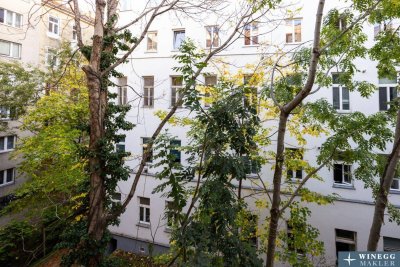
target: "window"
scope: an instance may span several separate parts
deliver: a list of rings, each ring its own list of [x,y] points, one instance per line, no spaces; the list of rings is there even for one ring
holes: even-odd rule
[[[121,193],[116,192],[112,194],[112,201],[119,202],[121,202],[122,197]]]
[[[388,237],[383,236],[383,250],[387,252],[399,252],[400,250],[400,239]]]
[[[0,137],[0,152],[3,152],[13,150],[15,147],[16,136],[12,135],[14,136],[6,136]]]
[[[390,188],[391,190],[400,191],[400,178],[394,178],[393,180]]]
[[[334,183],[337,184],[348,185],[352,185],[351,165],[349,165],[344,163],[336,162],[338,163],[334,163],[333,169]]]
[[[243,156],[242,158],[244,162],[244,166],[246,175],[255,175],[259,173],[261,167],[259,163],[255,160],[252,159],[248,156]]]
[[[174,202],[170,201],[166,201],[165,209],[165,213],[167,221],[167,228],[171,228],[173,225],[177,220],[177,213],[176,215],[177,210],[175,204],[174,206]]]
[[[244,75],[244,82],[243,80],[244,86],[244,95],[245,93],[244,101],[244,105],[245,107],[249,107],[251,106],[256,107],[257,105],[257,89],[256,87],[252,85],[252,79],[253,75]]]
[[[153,107],[154,105],[154,77],[152,76],[148,76],[150,77],[143,77],[144,81],[144,107]]]
[[[258,45],[258,24],[257,22],[253,22],[244,26],[244,45]]]
[[[147,35],[147,51],[154,52],[158,51],[157,50],[157,32],[148,32]]]
[[[335,229],[336,237],[336,253],[338,256],[338,252],[343,251],[355,251],[356,249],[356,232],[345,230],[339,229]]]
[[[293,148],[285,148],[286,160],[287,164],[286,168],[287,174],[287,179],[293,180],[298,179],[302,179],[303,177],[303,172],[301,167],[298,166],[300,165],[303,158],[303,151],[299,149]]]
[[[73,25],[72,32],[72,40],[75,41],[77,40],[77,30],[76,25]]]
[[[340,85],[340,73],[334,73],[333,75],[332,73],[333,87],[333,107],[337,110],[346,111],[350,110],[350,106],[349,91],[347,88]]]
[[[382,111],[388,110],[388,103],[394,100],[397,96],[397,90],[396,85],[397,87],[397,82],[395,77],[391,78],[379,78],[379,110]]]
[[[125,152],[125,137],[122,137],[116,145],[116,151],[119,152]]]
[[[149,224],[150,222],[150,198],[140,197],[139,198],[139,208],[140,212],[139,221],[141,223]]]
[[[173,44],[173,48],[174,50],[178,50],[182,44],[185,39],[185,30],[176,30],[172,33],[174,34]]]
[[[181,145],[181,141],[179,140],[171,140],[170,144],[172,148],[170,151],[170,155],[173,155],[174,157],[174,162],[179,163],[181,163],[181,153],[180,149],[179,149]]]
[[[215,75],[208,75],[210,76],[205,76],[205,86],[210,87],[215,86],[217,83],[217,76]],[[211,95],[209,91],[206,87],[205,97],[205,104],[204,102],[205,107],[210,107],[211,103],[211,98],[210,100]]]
[[[57,53],[57,50],[53,48],[47,47],[46,52],[46,65],[51,67],[58,66],[59,64]]]
[[[53,17],[54,16],[49,16],[48,32],[54,35],[59,35],[59,18]]]
[[[305,254],[303,249],[297,244],[299,242],[297,241],[299,238],[301,238],[297,236],[297,240],[295,235],[298,234],[296,235],[300,234],[302,231],[302,230],[306,228],[306,225],[303,223],[298,223],[298,225],[293,225],[290,220],[287,223],[287,245],[289,250],[295,252],[299,255],[303,255]],[[295,230],[293,226],[297,226]]]
[[[289,19],[291,20],[286,20],[286,43],[296,43],[301,42],[302,37],[301,34],[302,34],[301,31],[302,19]]]
[[[171,77],[171,106],[174,106],[177,102],[179,99],[181,95],[181,91],[183,87],[183,80],[182,76],[174,76],[176,77]],[[181,105],[177,106],[180,107],[181,107]]]
[[[212,48],[219,47],[220,40],[219,39],[219,31],[218,26],[207,26],[206,29],[206,47],[208,48]]]
[[[14,182],[15,176],[15,168],[9,168],[11,169],[1,170],[0,171],[0,186],[6,185]]]
[[[132,1],[134,0],[121,0],[120,3],[121,7],[121,11],[133,10],[132,9]]]
[[[336,28],[341,31],[344,31],[347,27],[347,22],[349,21],[349,17],[348,14],[341,14],[336,22]]]
[[[120,77],[122,78],[118,78],[118,105],[126,105],[127,103],[127,77]]]
[[[0,105],[0,120],[6,120],[11,119],[10,109],[9,109],[5,107],[1,107]]]
[[[394,30],[396,29],[398,25],[394,25],[393,21],[389,20],[388,20],[378,23],[374,24],[374,38],[376,38],[379,34],[380,32],[390,30]]]
[[[146,150],[149,146],[149,145],[152,141],[152,139],[148,137],[144,137],[142,138],[143,146],[143,156]],[[153,159],[153,151],[151,150],[146,160],[146,162],[151,163]]]
[[[5,56],[16,58],[20,58],[21,56],[21,44],[11,42],[3,40],[0,40],[0,55]]]
[[[0,23],[3,23],[9,26],[20,28],[22,27],[22,15],[5,9],[0,8]]]

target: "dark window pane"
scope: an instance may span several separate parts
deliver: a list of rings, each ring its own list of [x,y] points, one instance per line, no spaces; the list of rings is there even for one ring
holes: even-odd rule
[[[355,241],[355,232],[346,230],[339,229],[335,229],[337,239],[338,238],[342,238],[351,240]]]
[[[342,183],[343,168],[342,166],[344,165],[340,164],[334,164],[334,182],[337,183]]]
[[[298,179],[302,179],[302,170],[296,170],[296,178]]]
[[[4,9],[0,9],[0,23],[4,23]]]
[[[140,204],[145,205],[150,205],[150,198],[140,197]]]
[[[7,149],[13,149],[14,147],[14,138],[15,140],[14,136],[8,136],[7,139]],[[1,143],[0,146],[1,148]]]
[[[351,183],[351,165],[343,165],[344,171],[344,182],[349,183]]]
[[[333,87],[333,107],[336,109],[340,109],[340,100],[339,87]]]
[[[140,221],[144,221],[144,207],[140,207]]]
[[[390,96],[389,100],[392,101],[397,97],[397,88],[395,87],[390,87]]]
[[[151,138],[149,138],[145,137],[144,139],[143,137],[143,155],[146,149],[149,145],[151,142]],[[147,156],[146,162],[152,162],[153,157],[153,153],[152,149],[149,153],[148,158]]]
[[[181,161],[181,151],[177,149],[171,149],[170,152],[170,154],[174,156],[174,162],[180,163]],[[172,140],[170,143],[170,144],[173,148],[180,147],[181,145],[181,141],[179,140]]]
[[[382,111],[387,110],[387,91],[386,87],[379,87],[379,109]]]
[[[5,183],[4,176],[5,171],[4,170],[0,170],[0,185]]]
[[[7,172],[6,182],[9,183],[7,182],[12,182],[14,178],[14,169],[8,169]]]
[[[4,150],[5,149],[4,145],[5,147],[5,137],[0,137],[0,151]]]
[[[148,208],[146,208],[146,222],[150,222],[150,209]]]

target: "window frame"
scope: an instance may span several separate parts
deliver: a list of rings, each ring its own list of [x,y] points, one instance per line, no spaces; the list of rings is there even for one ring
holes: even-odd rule
[[[336,82],[336,78],[334,78],[335,75],[339,75],[337,79],[340,79],[340,74],[342,73],[332,73],[332,104],[333,108],[339,112],[351,112],[351,103],[350,92],[346,87],[341,84]],[[344,95],[343,91],[347,91],[348,99],[347,98],[348,109],[345,109],[344,106],[346,103],[344,100],[343,95]],[[339,96],[338,103],[339,107],[338,109],[335,105],[335,96],[336,96],[335,92],[336,88],[338,91],[338,98]]]
[[[205,26],[206,34],[206,43],[205,47],[211,49],[220,47],[221,43],[220,33],[220,29],[218,25],[207,25],[209,26]],[[215,46],[214,44],[216,40],[217,44]],[[211,31],[208,30],[211,29]]]
[[[17,136],[15,135],[11,135],[7,136],[1,136],[0,139],[4,138],[3,148],[0,147],[0,154],[3,153],[4,153],[15,150],[15,145],[17,140]],[[8,144],[10,137],[13,139],[13,146],[10,150],[10,148],[8,148]]]
[[[209,75],[204,75],[204,85],[206,88],[205,87],[204,100],[204,107],[207,108],[211,107],[211,103],[208,102],[210,102],[209,99],[211,96],[210,92],[207,92],[207,87],[214,87],[218,82],[218,76],[216,75],[211,74]],[[209,79],[212,79],[213,81],[211,82],[206,81]],[[215,78],[215,83],[213,79]]]
[[[182,159],[182,154],[180,149],[174,149],[174,147],[179,148],[182,146],[182,141],[178,139],[174,139],[170,141],[170,144],[171,148],[169,152],[170,155],[175,155],[174,163],[181,163]]]
[[[122,105],[127,105],[128,103],[127,91],[128,87],[128,78],[125,76],[123,77],[118,78],[117,83],[117,104],[121,106]]]
[[[391,78],[384,77],[380,77],[379,79],[378,77],[378,95],[379,107],[379,111],[386,111],[391,108],[389,102],[393,101],[397,96],[398,98],[397,83],[397,78],[393,80],[391,80]],[[386,101],[382,101],[381,97],[384,97],[384,95],[386,99],[383,99]],[[392,93],[392,89],[394,89],[393,91]]]
[[[148,31],[146,35],[147,40],[146,49],[147,47],[146,52],[157,52],[158,46],[158,32],[156,31]],[[154,40],[150,38],[150,34],[151,35],[154,34]]]
[[[350,164],[345,163],[344,161],[336,160],[333,164],[333,184],[336,185],[342,186],[353,187],[354,183],[353,185],[354,180],[352,176],[353,176],[352,171],[352,165]],[[341,178],[342,182],[340,183],[335,181],[335,166],[336,166],[339,165],[341,166]],[[350,171],[349,175],[350,181],[350,183],[346,182],[345,179],[345,166],[349,166]]]
[[[285,33],[285,44],[298,44],[302,42],[302,31],[303,19],[301,18],[291,18],[285,20],[285,28],[286,26]],[[296,41],[296,32],[295,27],[296,29],[295,21],[300,21],[300,40],[298,41]],[[291,37],[291,41],[288,41],[288,35],[289,33]],[[289,25],[288,26],[288,22],[291,22],[291,24]],[[288,30],[290,26],[290,32]]]
[[[154,76],[143,76],[143,107],[149,108],[153,108],[154,106]],[[151,85],[146,85],[146,79],[151,79]]]
[[[354,247],[354,251],[357,251],[357,232],[348,230],[341,229],[335,228],[335,248],[337,255],[339,251],[338,252],[337,244],[338,242],[346,244],[353,245]],[[351,232],[353,235],[353,239],[351,239],[343,237],[338,236],[338,230],[341,231]]]
[[[150,198],[142,197],[138,197],[139,199],[139,224],[145,224],[150,225],[151,223],[151,214],[150,205],[151,201]],[[147,201],[148,199],[148,204],[144,204],[145,200]]]
[[[15,183],[16,169],[17,168],[7,168],[9,169],[4,169],[0,170],[0,187],[3,187],[8,185],[13,184]],[[7,179],[8,173],[11,169],[12,173],[12,177],[11,181],[7,182]],[[4,177],[1,177],[2,176]]]
[[[59,38],[60,36],[61,24],[61,20],[59,17],[49,14],[48,17],[48,25],[47,30],[48,36],[53,37]],[[55,27],[53,26],[57,26],[57,34],[55,31]],[[57,22],[53,21],[51,21],[51,18],[55,20],[57,20]],[[52,29],[50,32],[50,24]]]
[[[256,21],[252,21],[252,22],[245,24],[243,29],[244,41],[244,45],[245,47],[254,46],[259,46],[259,26],[258,28],[259,23]],[[245,43],[248,41],[248,44]],[[249,29],[246,28],[249,27]]]
[[[12,58],[19,59],[21,59],[22,45],[22,44],[9,41],[2,39],[0,39],[0,42],[8,43],[9,45],[9,49],[8,54],[1,54],[0,52],[0,56]],[[18,56],[14,56],[13,54],[14,50],[14,46],[17,46],[18,48]]]
[[[170,76],[171,95],[170,103],[172,108],[176,103],[179,98],[180,98],[182,91],[182,90],[184,87],[184,85],[183,76]],[[174,85],[174,81],[172,80],[180,78],[181,82],[181,84],[179,85]],[[182,108],[182,105],[179,105],[178,108]]]
[[[1,107],[0,105],[0,121],[3,121],[12,119],[11,116],[11,110],[9,108]],[[3,117],[4,112],[3,114],[3,112],[5,111],[5,116]]]
[[[119,141],[119,142],[115,144],[116,153],[117,152],[126,152],[126,137],[122,137]]]
[[[21,29],[23,26],[23,14],[18,13],[4,8],[0,8],[0,10],[3,10],[3,22],[0,22],[0,24],[11,27]],[[10,25],[7,21],[8,13],[11,13],[12,19],[11,23]],[[16,23],[17,21],[17,16],[21,17],[20,18],[20,24],[18,27]]]
[[[303,168],[299,169],[289,169],[286,165],[286,171],[287,179],[290,181],[301,181],[303,178]],[[300,151],[302,150],[301,148],[285,147],[285,153],[288,153],[288,150],[292,151],[294,151],[290,153],[299,153],[301,154],[301,158],[296,158],[296,160],[303,160],[304,158],[304,151]],[[300,177],[296,177],[299,176],[296,174],[300,173]],[[291,173],[291,174],[289,178],[289,173]]]
[[[45,63],[46,66],[50,67],[54,67],[59,66],[60,62],[59,63],[58,53],[57,49],[52,47],[46,46]],[[55,61],[54,63],[50,62],[50,56],[53,56],[53,61]],[[49,52],[52,51],[54,52]]]
[[[186,33],[185,29],[174,29],[173,32],[173,51],[178,51],[181,46],[183,42],[186,38]],[[179,45],[178,47],[177,45],[177,33],[183,33],[184,38],[181,41]]]
[[[150,137],[143,137],[141,138],[142,142],[142,156],[143,156],[148,143],[152,142],[152,138]],[[150,152],[150,154],[148,158],[147,160],[146,158],[146,163],[147,165],[152,163],[153,161],[153,147]]]
[[[392,183],[390,187],[390,191],[400,192],[400,178],[396,177],[394,177]],[[397,188],[394,188],[393,185],[396,181],[397,183]]]

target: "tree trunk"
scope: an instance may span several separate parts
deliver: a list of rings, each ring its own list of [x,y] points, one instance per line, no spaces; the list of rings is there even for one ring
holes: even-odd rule
[[[273,192],[272,203],[270,213],[269,231],[268,235],[267,252],[266,267],[272,267],[274,264],[275,244],[277,236],[279,218],[280,216],[280,204],[281,200],[280,197],[281,187],[282,173],[284,161],[284,141],[285,137],[286,127],[288,116],[285,112],[281,111],[280,116],[279,123],[277,144],[276,159],[275,170],[273,180]]]
[[[384,221],[384,214],[387,206],[388,200],[388,196],[387,196],[395,174],[400,152],[400,109],[397,114],[397,122],[396,126],[394,142],[391,154],[390,154],[380,181],[380,185],[378,194],[376,200],[373,218],[367,247],[368,251],[376,251],[380,237],[381,228]]]

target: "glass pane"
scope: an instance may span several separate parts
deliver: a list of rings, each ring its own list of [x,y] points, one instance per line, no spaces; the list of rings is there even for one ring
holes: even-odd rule
[[[140,207],[140,221],[144,221],[144,207]]]
[[[355,240],[355,232],[346,230],[339,229],[335,229],[336,233],[336,237],[338,238],[342,238],[351,240]]]
[[[148,208],[146,208],[146,220],[144,221],[149,222],[150,222],[150,209]]]
[[[337,183],[342,183],[343,181],[342,182],[343,169],[342,164],[334,164],[334,182]]]
[[[185,31],[174,31],[174,49],[179,49],[179,48],[184,40],[185,38]]]
[[[385,87],[379,87],[379,109],[382,111],[387,110],[387,88]]]
[[[13,149],[14,147],[14,138],[15,140],[14,136],[8,136],[7,139],[7,149]],[[1,148],[1,144],[0,142],[0,146]]]
[[[10,54],[10,44],[9,42],[1,41],[0,42],[0,54],[9,56]]]
[[[214,30],[213,35],[213,41],[212,43],[213,47],[218,47],[219,45],[219,31],[217,27],[214,27],[213,32]]]
[[[4,9],[0,9],[0,23],[4,23]]]
[[[9,11],[7,11],[6,14],[6,22],[8,25],[12,25],[13,23],[13,13]]]
[[[4,145],[5,147],[5,137],[0,137],[0,151],[4,150],[5,149]]]
[[[154,77],[144,77],[144,86],[154,86]]]
[[[205,85],[216,85],[217,81],[217,76],[206,76],[205,79]]]
[[[379,77],[379,84],[396,84],[397,82],[397,81],[396,77]]]
[[[54,33],[57,34],[58,34],[58,25],[56,24],[54,24]]]
[[[173,149],[181,146],[181,141],[179,140],[172,140],[170,143],[170,144],[172,147],[171,151],[170,149],[170,154],[174,156],[174,162],[176,162],[180,163],[181,161],[181,151],[177,149]]]
[[[342,90],[342,109],[345,110],[349,110],[350,108],[349,94],[349,90],[348,89],[343,87]]]
[[[12,52],[11,56],[17,58],[21,57],[20,56],[20,45],[18,44],[13,43],[12,46]]]
[[[7,182],[12,182],[14,177],[14,169],[8,169],[7,172],[6,182],[9,183]]]
[[[391,185],[391,189],[399,190],[400,189],[399,186],[399,180],[395,178],[395,180],[394,178]]]
[[[212,31],[212,27],[206,27],[206,47],[211,47]]]
[[[339,89],[338,87],[333,87],[333,107],[336,109],[340,109],[340,98],[339,100],[340,96]]]
[[[22,15],[18,14],[16,14],[15,23],[15,27],[21,27],[22,25]]]
[[[389,100],[392,101],[397,97],[397,88],[395,87],[390,87],[390,96]]]
[[[181,76],[177,77],[172,77],[172,86],[182,86],[182,80],[183,80]]]
[[[344,169],[344,182],[347,183],[351,183],[351,165],[343,165]]]
[[[294,30],[295,38],[295,42],[301,42],[301,20],[294,20]]]
[[[0,170],[0,185],[5,183],[4,177],[5,171],[4,170]]]

